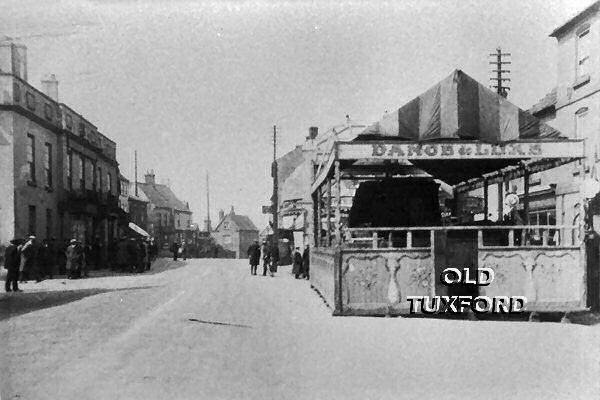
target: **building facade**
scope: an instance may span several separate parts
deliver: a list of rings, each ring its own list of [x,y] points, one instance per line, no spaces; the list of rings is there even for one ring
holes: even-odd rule
[[[236,214],[232,206],[231,212],[225,216],[222,210],[219,215],[219,222],[212,233],[215,243],[221,246],[228,251],[234,252],[236,258],[247,258],[247,248],[255,241],[259,239],[259,231],[255,225],[248,216]]]
[[[557,40],[557,85],[542,99],[529,110],[534,115],[566,136],[573,139],[585,139],[586,159],[581,162],[568,165],[531,176],[530,185],[532,196],[532,205],[529,217],[531,223],[546,224],[576,224],[580,217],[580,186],[584,178],[600,178],[600,173],[598,163],[600,154],[600,3],[597,1],[554,30],[549,36]],[[523,183],[514,182],[518,192],[523,192]],[[595,230],[600,229],[600,222],[595,215]],[[600,214],[596,209],[595,214]]]
[[[58,82],[53,75],[42,81],[43,91],[38,90],[27,81],[27,57],[26,48],[10,42],[0,43],[0,184],[4,193],[0,198],[0,244],[5,244],[13,237],[24,237],[34,233],[40,240],[54,237],[61,241],[76,238],[87,244],[98,239],[106,245],[116,234],[116,221],[118,214],[118,188],[116,184],[118,173],[115,142],[102,135],[95,126],[68,106],[58,101]]]
[[[138,182],[138,190],[142,191],[145,196],[149,201],[147,210],[148,216],[146,227],[146,231],[155,239],[160,247],[164,249],[169,247],[171,243],[175,241],[179,242],[190,237],[193,229],[192,213],[189,208],[188,204],[180,200],[167,185],[156,183],[154,171],[151,171],[145,174],[145,182]]]

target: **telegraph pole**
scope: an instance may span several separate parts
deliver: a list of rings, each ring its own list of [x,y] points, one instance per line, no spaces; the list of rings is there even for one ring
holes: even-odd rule
[[[503,61],[503,57],[510,57],[512,53],[503,53],[500,47],[496,48],[496,53],[489,54],[490,57],[495,58],[495,60],[488,63],[494,65],[495,65],[496,69],[491,71],[496,73],[495,77],[490,78],[490,80],[495,81],[496,85],[492,85],[491,87],[496,89],[497,93],[503,97],[507,98],[509,87],[504,85],[504,81],[509,82],[512,80],[509,78],[503,77],[504,72],[506,75],[512,71],[503,68],[504,65],[512,64],[510,61]]]
[[[272,203],[273,225],[273,246],[278,248],[279,237],[278,226],[278,172],[276,156],[277,156],[277,129],[275,125],[273,127],[273,159],[271,171],[273,179],[273,190]]]
[[[134,150],[134,171],[135,193],[136,199],[138,196],[138,186],[137,167],[137,150]]]

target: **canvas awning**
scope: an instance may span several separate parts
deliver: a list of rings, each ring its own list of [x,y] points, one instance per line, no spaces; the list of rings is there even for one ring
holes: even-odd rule
[[[144,230],[132,222],[129,222],[128,227],[132,230],[140,235],[145,237],[149,237],[150,235]]]
[[[328,158],[324,161],[312,186],[313,193],[333,172],[335,161],[339,161],[341,170],[356,169],[366,169],[359,164],[365,160],[377,161],[382,171],[391,171],[408,162],[433,177],[451,185],[457,185],[501,170],[526,167],[542,171],[584,157],[584,140],[571,140],[564,137],[559,132],[476,81],[460,70],[456,70],[449,76],[424,93],[393,112],[385,114],[379,121],[365,129],[352,141],[334,143]]]

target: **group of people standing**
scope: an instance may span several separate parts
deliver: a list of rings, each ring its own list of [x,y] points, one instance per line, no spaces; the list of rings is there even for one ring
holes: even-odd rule
[[[17,292],[22,291],[17,284],[32,280],[39,282],[46,278],[52,279],[56,272],[66,275],[67,279],[75,279],[87,277],[90,267],[101,268],[104,264],[101,260],[101,245],[98,240],[86,246],[76,239],[72,239],[62,246],[53,238],[38,243],[35,236],[31,235],[26,239],[13,239],[5,250],[4,259],[4,265],[7,272],[5,286],[7,292]],[[151,262],[157,255],[158,249],[152,241],[122,237],[119,242],[109,245],[108,252],[109,259],[104,261],[110,263],[111,269],[123,272],[141,272],[149,270]]]
[[[247,254],[249,258],[249,262],[251,267],[251,275],[257,275],[257,270],[262,255],[263,267],[263,271],[262,275],[266,277],[267,271],[272,278],[277,271],[277,267],[279,260],[279,250],[275,247],[271,248],[266,241],[263,241],[262,248],[259,244],[259,240],[255,240],[253,244],[248,249]]]
[[[253,243],[248,249],[247,253],[251,270],[251,275],[257,275],[257,270],[262,254],[263,268],[263,276],[266,276],[267,270],[272,277],[277,270],[277,265],[279,261],[279,254],[278,250],[275,246],[271,247],[264,240],[261,248],[257,239]],[[300,252],[300,248],[296,246],[293,256],[293,264],[292,273],[296,279],[309,279],[310,260],[309,251],[309,247],[307,244],[302,254]]]
[[[183,260],[187,260],[188,252],[188,246],[186,240],[182,240],[180,244],[176,241],[173,242],[170,248],[170,252],[172,252],[173,256],[173,261],[177,261],[180,256]]]
[[[140,239],[123,237],[115,244],[115,261],[112,265],[112,269],[119,272],[128,272],[139,273],[150,270],[152,260],[158,255],[158,248],[154,241],[147,239]]]

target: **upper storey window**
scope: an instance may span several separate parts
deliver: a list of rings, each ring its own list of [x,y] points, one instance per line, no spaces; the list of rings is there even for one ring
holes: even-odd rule
[[[579,31],[577,35],[577,78],[580,79],[589,75],[591,71],[591,64],[590,59],[591,51],[591,40],[590,29],[591,28],[587,27]]]

